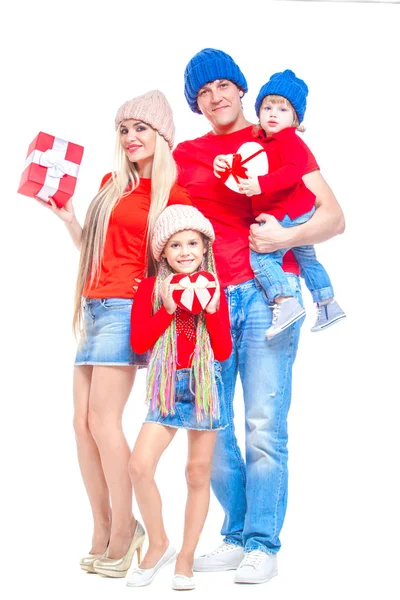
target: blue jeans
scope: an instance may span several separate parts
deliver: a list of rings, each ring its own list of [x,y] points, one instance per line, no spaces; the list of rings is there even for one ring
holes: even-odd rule
[[[279,537],[286,511],[288,474],[287,467],[287,416],[291,400],[292,366],[296,355],[302,318],[270,341],[266,340],[265,331],[271,324],[272,313],[265,301],[262,290],[254,279],[242,284],[230,286],[225,290],[229,306],[233,347],[232,356],[221,365],[229,427],[218,432],[214,454],[211,481],[213,491],[224,510],[225,517],[221,532],[226,542],[244,546],[246,551],[259,549],[274,555],[280,548]],[[235,436],[233,402],[238,372],[242,383],[245,408],[246,462],[244,461]],[[288,274],[291,294],[302,303],[300,284],[298,276]]]
[[[130,319],[133,300],[129,298],[82,298],[82,306],[85,328],[85,335],[81,340],[77,350],[75,365],[132,366],[147,367],[150,353],[137,354],[132,350],[130,342],[130,334],[131,328]]]
[[[215,418],[205,417],[199,422],[197,421],[195,403],[195,397],[191,389],[190,379],[192,374],[190,368],[177,369],[176,374],[175,405],[175,414],[163,416],[157,407],[154,411],[150,405],[145,421],[155,423],[174,428],[180,428],[194,430],[207,431],[220,430],[228,426],[224,401],[224,396],[221,369],[221,364],[215,360],[214,365],[216,382],[218,393],[220,416]]]
[[[276,297],[287,296],[291,296],[290,289],[286,275],[282,268],[282,258],[289,249],[282,249],[274,252],[262,254],[250,250],[250,262],[255,276],[265,293],[269,303],[273,303]],[[300,275],[303,277],[307,287],[311,293],[314,302],[319,302],[334,297],[334,292],[328,274],[322,265],[317,260],[314,246],[310,245],[291,248],[299,265],[300,271]],[[311,211],[293,220],[286,215],[280,223],[284,227],[292,227],[303,223],[309,220],[315,211],[314,207]]]

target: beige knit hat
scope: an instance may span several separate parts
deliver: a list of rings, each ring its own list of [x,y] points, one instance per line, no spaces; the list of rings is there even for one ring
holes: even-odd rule
[[[154,258],[158,263],[161,259],[161,256],[166,244],[172,235],[183,230],[193,230],[203,233],[213,243],[215,239],[214,231],[211,222],[203,216],[201,212],[192,206],[175,204],[167,207],[158,218],[156,222],[151,244]]]
[[[133,119],[142,121],[149,125],[165,138],[171,148],[173,147],[175,130],[173,119],[172,109],[163,93],[158,90],[153,90],[126,102],[121,106],[117,113],[115,120],[115,127],[117,130],[121,122],[127,119]]]

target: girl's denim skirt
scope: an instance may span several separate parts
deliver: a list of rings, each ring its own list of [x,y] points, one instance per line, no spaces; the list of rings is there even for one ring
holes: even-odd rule
[[[75,366],[84,365],[125,366],[136,365],[142,367],[147,367],[149,353],[137,354],[132,351],[130,343],[130,318],[133,299],[125,298],[107,298],[103,299],[91,298],[83,298],[82,304],[85,328],[85,335],[79,344],[75,360]]]
[[[224,401],[223,386],[220,363],[215,363],[215,373],[220,409],[220,416],[211,420],[209,416],[205,417],[199,422],[197,420],[194,394],[190,391],[190,378],[191,368],[177,369],[176,376],[175,407],[175,414],[163,417],[157,409],[153,411],[150,406],[145,422],[150,423],[155,423],[175,428],[180,428],[194,430],[218,430],[225,429],[228,425],[227,415]]]

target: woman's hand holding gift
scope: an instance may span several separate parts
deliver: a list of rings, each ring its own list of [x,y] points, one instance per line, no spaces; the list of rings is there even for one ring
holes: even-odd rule
[[[45,207],[49,209],[60,218],[63,222],[67,224],[71,224],[75,218],[75,213],[71,199],[68,200],[65,205],[61,208],[58,207],[53,199],[50,197],[48,202],[41,199],[35,196],[35,200]]]

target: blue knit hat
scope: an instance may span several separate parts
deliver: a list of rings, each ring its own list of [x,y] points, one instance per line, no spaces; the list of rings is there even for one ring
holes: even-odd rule
[[[209,48],[205,48],[196,54],[189,62],[186,67],[184,76],[185,86],[184,92],[187,101],[192,111],[201,114],[197,104],[197,96],[200,89],[207,83],[220,79],[226,79],[233,82],[246,93],[248,91],[247,82],[243,74],[237,65],[229,55],[220,50]]]
[[[279,95],[289,100],[296,112],[298,117],[299,123],[303,121],[306,108],[306,98],[308,94],[308,88],[304,81],[296,77],[295,73],[289,70],[273,74],[267,83],[262,86],[255,102],[255,108],[258,118],[263,99],[268,95]]]

